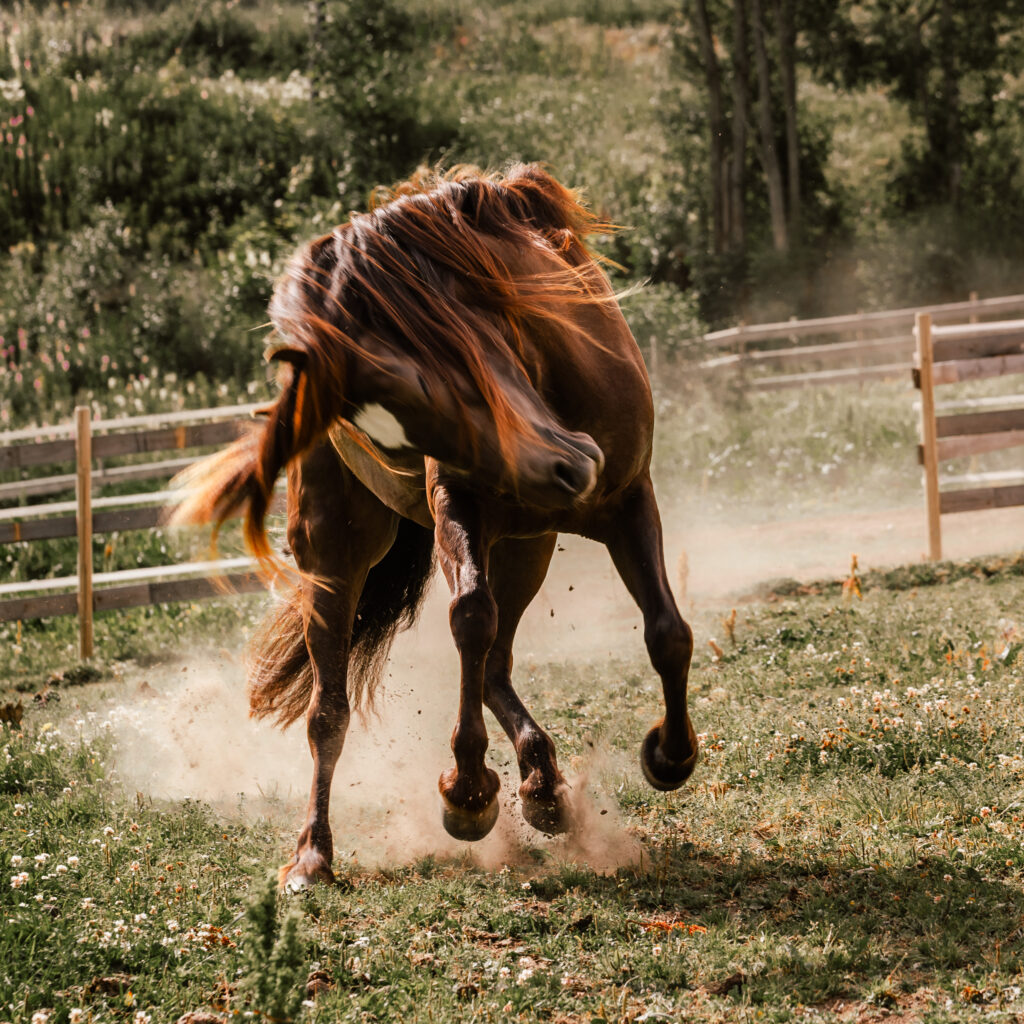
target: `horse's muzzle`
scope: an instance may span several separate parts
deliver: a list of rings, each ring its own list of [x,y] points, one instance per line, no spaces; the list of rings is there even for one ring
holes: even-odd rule
[[[560,450],[551,463],[551,483],[556,493],[560,493],[569,504],[575,504],[586,499],[594,489],[605,464],[604,453],[587,434],[567,433],[558,438]]]

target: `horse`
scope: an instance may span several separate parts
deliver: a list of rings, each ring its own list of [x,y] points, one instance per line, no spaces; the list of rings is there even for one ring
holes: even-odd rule
[[[700,752],[686,702],[693,637],[673,598],[666,572],[661,522],[650,475],[654,413],[644,362],[588,236],[610,230],[573,191],[539,165],[515,165],[498,174],[466,167],[422,172],[383,194],[363,213],[300,249],[275,287],[269,311],[275,330],[266,356],[278,367],[280,395],[257,423],[228,448],[196,464],[173,522],[221,524],[241,513],[246,544],[269,573],[285,567],[271,548],[264,522],[279,474],[287,474],[287,547],[295,561],[293,599],[281,602],[256,638],[249,671],[250,712],[286,726],[304,715],[314,772],[305,822],[290,861],[280,870],[281,886],[291,890],[334,880],[329,805],[332,780],[353,709],[373,697],[392,638],[413,621],[437,560],[450,589],[449,622],[460,663],[459,702],[451,741],[454,763],[439,779],[443,826],[457,840],[480,840],[498,816],[499,777],[486,763],[485,704],[510,738],[519,765],[521,812],[528,824],[548,835],[566,831],[572,824],[569,785],[559,769],[553,741],[535,721],[512,686],[513,643],[518,623],[545,578],[559,532],[578,534],[604,544],[643,617],[646,649],[663,686],[664,714],[642,740],[642,773],[657,790],[677,790],[692,773]]]

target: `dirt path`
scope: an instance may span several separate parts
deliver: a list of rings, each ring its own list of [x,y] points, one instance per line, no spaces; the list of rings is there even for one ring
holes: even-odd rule
[[[857,553],[861,570],[877,569],[921,561],[926,555],[926,530],[923,509],[913,507],[869,512],[844,513],[746,525],[683,522],[679,516],[665,515],[666,547],[671,582],[687,611],[723,604],[769,580],[793,577],[802,581],[845,578],[852,554]],[[524,618],[516,646],[547,657],[613,654],[642,649],[640,618],[603,548],[574,537],[563,537],[546,582]],[[1024,507],[943,517],[944,556],[952,560],[1024,550]],[[681,579],[680,561],[684,551],[689,565],[685,585]],[[431,602],[444,601],[444,586],[435,587]],[[440,616],[435,624],[444,629]]]
[[[244,672],[240,659],[226,653],[221,660],[136,670],[126,682],[136,697],[108,711],[120,745],[118,767],[126,784],[161,797],[199,797],[232,809],[244,792],[247,809],[291,823],[299,819],[310,772],[300,726],[283,736],[246,718]],[[451,762],[448,739],[457,702],[458,662],[447,621],[448,589],[436,579],[416,628],[398,638],[390,659],[380,717],[352,728],[336,784],[339,849],[355,851],[369,863],[453,849],[441,829],[435,807],[437,774]],[[696,627],[701,648],[707,643],[707,628],[734,597],[773,577],[840,578],[848,571],[850,552],[859,553],[862,569],[903,563],[921,558],[924,529],[920,509],[829,516],[742,526],[687,524],[666,516],[672,584],[680,590],[677,569],[680,553],[686,550],[690,569],[683,611]],[[547,580],[524,617],[516,642],[516,672],[528,693],[534,664],[606,661],[612,673],[616,664],[646,664],[641,618],[602,547],[575,537],[562,537]],[[949,518],[943,525],[947,551],[954,558],[1012,552],[1024,545],[1024,509]],[[479,848],[484,863],[502,863],[536,836],[520,836],[517,815],[504,814],[501,828]],[[516,776],[508,744],[492,724],[492,758],[511,783],[505,801],[512,801]],[[594,833],[611,851],[622,837],[615,813],[605,813]],[[581,769],[601,778],[604,761]],[[658,714],[659,700],[650,690],[651,720]],[[589,806],[608,794],[599,787]]]
[[[844,577],[849,567],[851,554],[857,553],[861,570],[885,568],[924,560],[927,549],[926,523],[923,507],[835,515],[734,527],[706,524],[675,530],[667,544],[670,559],[685,549],[689,563],[689,593],[695,600],[712,600],[744,591],[772,578],[791,577],[803,580]],[[1011,553],[1024,549],[1024,508],[1009,508],[979,513],[945,516],[942,522],[944,558],[956,560],[979,556]]]

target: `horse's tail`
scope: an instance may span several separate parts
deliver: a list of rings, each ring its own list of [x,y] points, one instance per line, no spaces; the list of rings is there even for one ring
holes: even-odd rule
[[[348,694],[351,706],[371,705],[395,634],[414,623],[434,567],[432,531],[404,518],[399,523],[396,539],[383,559],[370,570],[358,602],[349,655]],[[313,671],[304,636],[302,613],[298,602],[285,600],[269,615],[252,643],[249,694],[251,715],[257,718],[270,718],[284,728],[306,713],[313,686]]]
[[[276,481],[286,464],[326,431],[328,425],[319,421],[314,404],[307,400],[307,378],[301,358],[293,358],[290,376],[277,401],[265,409],[263,421],[254,423],[239,439],[222,451],[198,462],[176,477],[173,486],[185,492],[185,496],[172,512],[168,522],[173,525],[213,523],[215,537],[225,521],[240,512],[244,515],[243,535],[247,546],[268,574],[277,575],[282,563],[273,555],[264,522],[272,499]]]

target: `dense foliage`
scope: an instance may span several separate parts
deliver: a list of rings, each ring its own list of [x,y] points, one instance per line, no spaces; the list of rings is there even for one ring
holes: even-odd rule
[[[565,180],[585,186],[596,207],[624,230],[601,243],[624,282],[648,279],[657,285],[629,311],[641,344],[677,354],[704,324],[822,313],[1012,289],[1021,258],[1024,183],[1020,171],[1020,33],[1015,0],[1001,0],[988,20],[972,18],[949,1],[927,5],[878,0],[854,9],[826,0],[757,4],[757,26],[747,5],[705,0],[693,7],[657,0],[519,0],[491,7],[410,0],[320,0],[314,4],[223,0],[193,6],[166,0],[46,3],[7,5],[0,19],[0,426],[58,416],[77,395],[107,406],[125,391],[188,376],[206,396],[209,382],[259,389],[261,341],[249,329],[263,322],[272,280],[297,242],[342,220],[377,185],[405,176],[424,160],[497,166],[514,159],[546,160]],[[746,133],[736,154],[711,148],[710,59],[719,78],[723,132],[740,111],[763,129]],[[714,168],[740,175],[729,224],[717,220]],[[771,190],[766,155],[787,152]],[[714,46],[702,48],[697,11],[703,9]],[[730,12],[747,11],[743,36]]]

